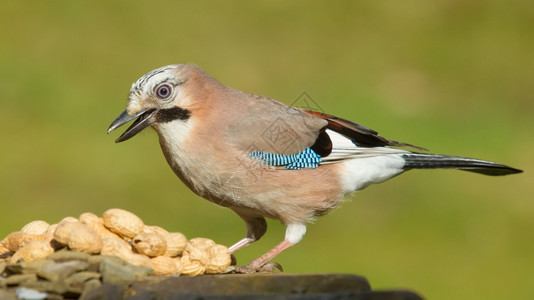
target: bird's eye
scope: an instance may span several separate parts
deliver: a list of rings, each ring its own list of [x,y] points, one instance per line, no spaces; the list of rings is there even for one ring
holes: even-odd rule
[[[163,84],[156,89],[156,93],[157,97],[161,99],[165,99],[169,97],[171,94],[172,88],[171,86],[167,84]]]

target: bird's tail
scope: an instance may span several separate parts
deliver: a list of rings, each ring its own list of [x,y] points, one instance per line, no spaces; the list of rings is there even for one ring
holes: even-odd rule
[[[488,161],[470,158],[452,156],[431,154],[415,153],[403,154],[403,157],[406,161],[404,169],[458,169],[487,175],[496,176],[520,173],[524,171],[504,165]]]

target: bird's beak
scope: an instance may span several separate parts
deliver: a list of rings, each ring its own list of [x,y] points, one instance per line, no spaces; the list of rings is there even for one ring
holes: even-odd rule
[[[116,143],[122,142],[127,140],[134,136],[148,126],[155,122],[155,118],[153,118],[154,114],[158,111],[155,109],[148,109],[139,112],[133,115],[129,115],[126,110],[123,112],[112,122],[107,131],[109,133],[119,127],[127,123],[136,118],[137,118],[120,137],[115,140]]]

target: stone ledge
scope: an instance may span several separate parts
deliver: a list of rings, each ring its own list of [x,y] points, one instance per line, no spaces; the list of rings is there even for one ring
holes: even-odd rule
[[[233,274],[205,276],[199,277],[154,277],[134,282],[130,287],[124,287],[119,285],[105,284],[82,295],[81,299],[89,300],[120,299],[134,300],[139,299],[249,299],[289,299],[293,300],[300,299],[362,299],[376,300],[383,299],[400,300],[404,299],[411,300],[422,299],[422,297],[413,292],[404,290],[390,291],[372,291],[366,278],[360,276],[347,274],[285,274],[277,273],[270,274],[237,275]]]

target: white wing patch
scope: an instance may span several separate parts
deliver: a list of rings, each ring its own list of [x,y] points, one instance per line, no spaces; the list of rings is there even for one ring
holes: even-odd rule
[[[328,156],[323,158],[321,164],[334,163],[338,163],[342,164],[339,175],[345,194],[349,194],[355,191],[363,189],[369,185],[382,182],[403,172],[405,161],[402,155],[410,152],[406,150],[384,147],[359,147],[350,140],[342,135],[327,129],[333,145],[332,153]]]
[[[391,154],[399,154],[410,153],[409,151],[400,149],[384,147],[358,147],[348,138],[336,132],[327,129],[326,132],[329,135],[333,145],[331,154],[326,157],[323,157],[321,164],[335,163],[347,160],[380,156]]]

